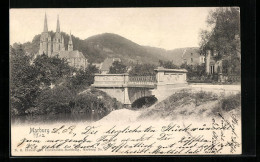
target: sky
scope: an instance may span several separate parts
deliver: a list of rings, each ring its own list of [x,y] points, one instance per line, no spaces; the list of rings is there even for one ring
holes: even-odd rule
[[[59,15],[60,25],[61,31],[71,34],[81,39],[85,39],[96,34],[109,33],[114,33],[122,36],[132,41],[141,45],[163,48],[168,50],[177,48],[188,47],[199,47],[199,33],[201,29],[206,29],[207,27],[206,20],[208,13],[212,8],[193,7],[181,8],[166,7],[164,8],[106,8],[58,9],[52,8],[54,9],[10,9],[10,44],[16,43],[24,43],[32,40],[35,35],[40,34],[43,30],[45,12],[47,16],[48,26],[49,31],[56,31],[57,15]]]

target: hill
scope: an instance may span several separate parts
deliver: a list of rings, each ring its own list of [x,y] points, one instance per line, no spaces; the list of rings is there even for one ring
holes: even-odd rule
[[[159,56],[157,53],[149,51],[146,47],[137,44],[125,38],[115,34],[107,33],[103,33],[105,34],[96,35],[88,38],[84,40],[86,45],[87,46],[92,48],[89,49],[95,50],[96,55],[98,55],[108,57],[117,57],[121,58],[124,62],[137,62],[137,61],[141,63],[152,63],[157,64],[160,58],[162,60],[168,60],[166,59],[168,58]]]
[[[146,46],[142,46],[123,37],[122,36],[110,33],[105,33],[103,34],[95,35],[83,40],[79,38],[72,35],[72,39],[74,48],[74,50],[78,50],[82,52],[89,62],[100,63],[104,61],[108,57],[117,57],[126,63],[137,63],[135,62],[143,63],[147,63],[158,64],[158,60],[169,60],[173,61],[177,65],[179,65],[183,51],[187,48],[183,48],[171,50],[167,50],[160,48]],[[33,55],[37,53],[39,49],[40,39],[40,33],[33,38],[32,42],[27,42],[23,44],[24,48],[26,52]],[[66,51],[69,39],[69,35],[63,32],[62,33],[64,38],[65,46]],[[52,31],[48,33],[53,37],[55,33]]]

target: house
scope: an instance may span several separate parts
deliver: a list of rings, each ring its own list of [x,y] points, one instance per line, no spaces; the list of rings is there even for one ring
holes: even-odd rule
[[[193,65],[200,65],[204,63],[205,63],[205,56],[200,54],[199,49],[197,48],[185,48],[183,51],[182,55],[181,59],[182,57],[182,64]]]
[[[102,64],[101,62],[100,71],[101,74],[105,74],[109,73],[109,70],[111,66],[112,66],[115,61],[121,62],[121,59],[119,58],[106,58]]]
[[[197,47],[188,47],[190,48],[176,49],[176,50],[174,54],[174,58],[173,58],[172,62],[174,65],[181,66],[182,64],[193,65],[200,65],[204,63],[205,63],[205,56],[200,54],[199,48]]]
[[[217,51],[215,50],[211,51],[213,50],[207,50],[206,55],[206,73],[209,74],[215,74],[222,73],[222,60],[221,60],[216,61],[212,58],[217,55]]]

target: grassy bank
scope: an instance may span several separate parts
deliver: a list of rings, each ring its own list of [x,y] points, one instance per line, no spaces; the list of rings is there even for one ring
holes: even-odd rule
[[[215,94],[210,92],[206,92],[202,91],[193,93],[188,90],[182,90],[172,95],[163,101],[158,103],[155,105],[143,111],[139,117],[140,119],[151,118],[169,119],[171,120],[181,118],[195,117],[196,118],[207,117],[218,116],[218,112],[224,114],[227,112],[233,111],[234,113],[239,114],[241,105],[241,97],[240,99],[241,94],[233,95],[227,97],[223,96],[218,96]]]

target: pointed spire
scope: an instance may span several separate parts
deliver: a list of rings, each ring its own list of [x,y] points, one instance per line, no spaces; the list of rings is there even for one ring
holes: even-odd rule
[[[73,44],[72,43],[71,31],[70,32],[69,44]]]
[[[68,51],[73,51],[73,44],[71,34],[71,33],[70,31],[70,36],[68,44]]]
[[[60,31],[60,25],[59,20],[59,16],[58,14],[57,21],[57,25],[56,32],[59,33]]]
[[[45,13],[45,17],[44,24],[44,28],[43,32],[48,32],[47,20],[46,11]]]

